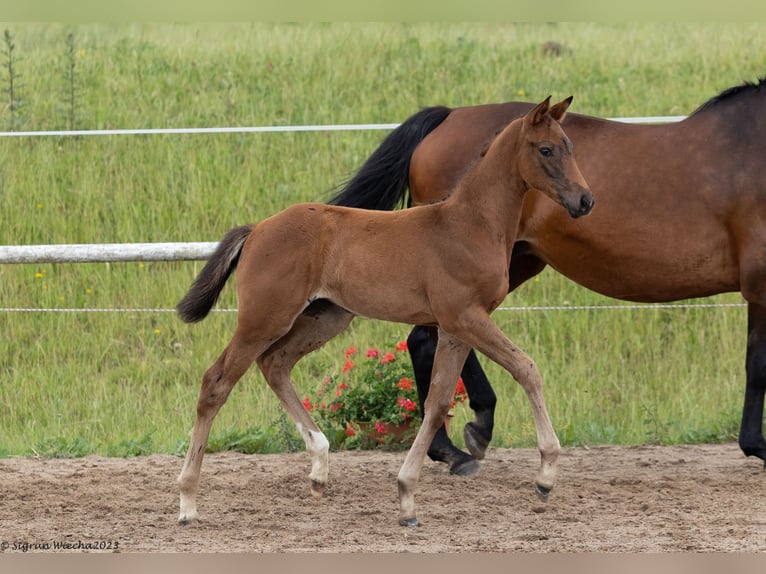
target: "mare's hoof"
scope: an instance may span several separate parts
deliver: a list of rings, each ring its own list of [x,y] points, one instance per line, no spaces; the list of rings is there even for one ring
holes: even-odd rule
[[[398,523],[402,526],[409,527],[415,527],[420,526],[420,525],[416,517],[409,517],[411,518],[400,519]]]
[[[490,441],[482,436],[477,429],[475,423],[470,422],[465,425],[463,432],[463,435],[466,447],[469,451],[476,459],[481,460],[485,457],[486,450]]]
[[[480,462],[473,458],[466,458],[466,459],[454,464],[450,468],[450,474],[465,477],[473,476],[479,472],[481,468]]]
[[[541,500],[547,502],[551,489],[542,486],[538,484],[535,484],[535,489],[536,493]]]
[[[317,481],[312,479],[311,482],[311,494],[315,497],[319,498],[323,497],[326,484],[325,483],[321,483]]]
[[[186,518],[179,518],[177,522],[177,524],[181,527],[186,527],[197,523],[198,519],[194,518],[190,519]]]

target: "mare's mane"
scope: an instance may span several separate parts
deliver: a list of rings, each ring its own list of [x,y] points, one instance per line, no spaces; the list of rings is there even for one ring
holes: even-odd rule
[[[707,110],[722,102],[727,101],[747,93],[758,92],[762,89],[766,90],[766,77],[762,77],[757,83],[749,82],[745,82],[741,85],[732,87],[725,90],[718,95],[711,98],[696,109],[691,115],[694,115]]]

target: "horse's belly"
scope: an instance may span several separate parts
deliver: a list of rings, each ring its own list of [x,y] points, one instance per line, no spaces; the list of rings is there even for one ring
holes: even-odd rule
[[[671,301],[683,299],[708,296],[720,293],[739,290],[739,274],[736,262],[722,252],[700,252],[664,254],[648,246],[642,253],[611,255],[607,249],[579,250],[558,250],[543,258],[552,267],[580,285],[607,296],[630,301],[649,302]]]

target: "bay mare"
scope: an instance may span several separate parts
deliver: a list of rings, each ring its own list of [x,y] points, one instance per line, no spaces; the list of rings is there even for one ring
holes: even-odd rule
[[[289,375],[297,361],[345,329],[355,315],[438,328],[432,383],[421,427],[398,475],[401,525],[417,525],[414,495],[426,451],[449,410],[461,367],[473,346],[505,368],[521,384],[529,400],[537,432],[541,463],[535,482],[538,493],[545,498],[555,482],[559,445],[545,406],[540,376],[535,363],[513,344],[491,320],[490,315],[508,293],[508,269],[524,197],[532,188],[563,205],[571,218],[588,214],[594,201],[574,159],[572,145],[560,125],[572,98],[551,106],[548,98],[506,127],[446,201],[397,212],[378,212],[312,203],[295,205],[259,223],[235,228],[224,237],[177,308],[181,318],[189,323],[204,319],[214,305],[230,274],[237,268],[238,327],[224,351],[203,376],[194,428],[179,480],[181,525],[198,519],[196,499],[202,461],[213,420],[236,383],[254,361],[300,431],[312,460],[311,491],[321,495],[328,478],[328,442],[297,395]],[[392,249],[404,243],[416,248],[399,252],[396,266],[386,265]]]
[[[766,367],[766,133],[766,78],[727,89],[708,101],[681,122],[663,125],[633,125],[569,113],[562,125],[576,146],[579,165],[599,204],[586,223],[567,219],[549,200],[535,191],[526,196],[510,266],[510,291],[539,273],[548,265],[584,287],[613,298],[636,302],[663,302],[740,291],[749,306],[746,345],[746,383],[739,444],[744,454],[766,460],[766,445],[762,430]],[[332,199],[331,203],[386,211],[407,203],[416,205],[441,199],[450,193],[493,135],[533,106],[525,102],[509,102],[451,109],[441,106],[422,109],[393,130],[355,175]],[[475,473],[492,435],[496,397],[473,351],[461,372],[476,418],[463,429],[470,455],[455,448],[443,428],[438,431],[428,452],[432,459],[447,462],[455,474]],[[408,340],[422,406],[427,391],[436,336],[432,326],[415,326]]]

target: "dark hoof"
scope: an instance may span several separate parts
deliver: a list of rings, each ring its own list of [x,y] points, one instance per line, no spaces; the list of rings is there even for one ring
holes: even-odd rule
[[[420,526],[420,525],[416,517],[410,517],[412,518],[400,519],[398,523],[402,526],[409,527],[416,527]]]
[[[535,489],[536,493],[541,500],[547,503],[551,489],[542,486],[538,484],[535,484]]]
[[[463,435],[466,447],[469,451],[476,459],[480,460],[484,459],[489,442],[487,438],[483,437],[473,422],[468,422],[464,428]]]
[[[323,497],[325,489],[326,483],[321,483],[317,481],[312,479],[311,482],[311,494],[315,497],[319,498]]]
[[[450,468],[450,474],[458,476],[467,477],[475,475],[481,470],[481,464],[475,459],[466,457],[466,459],[454,464]]]

